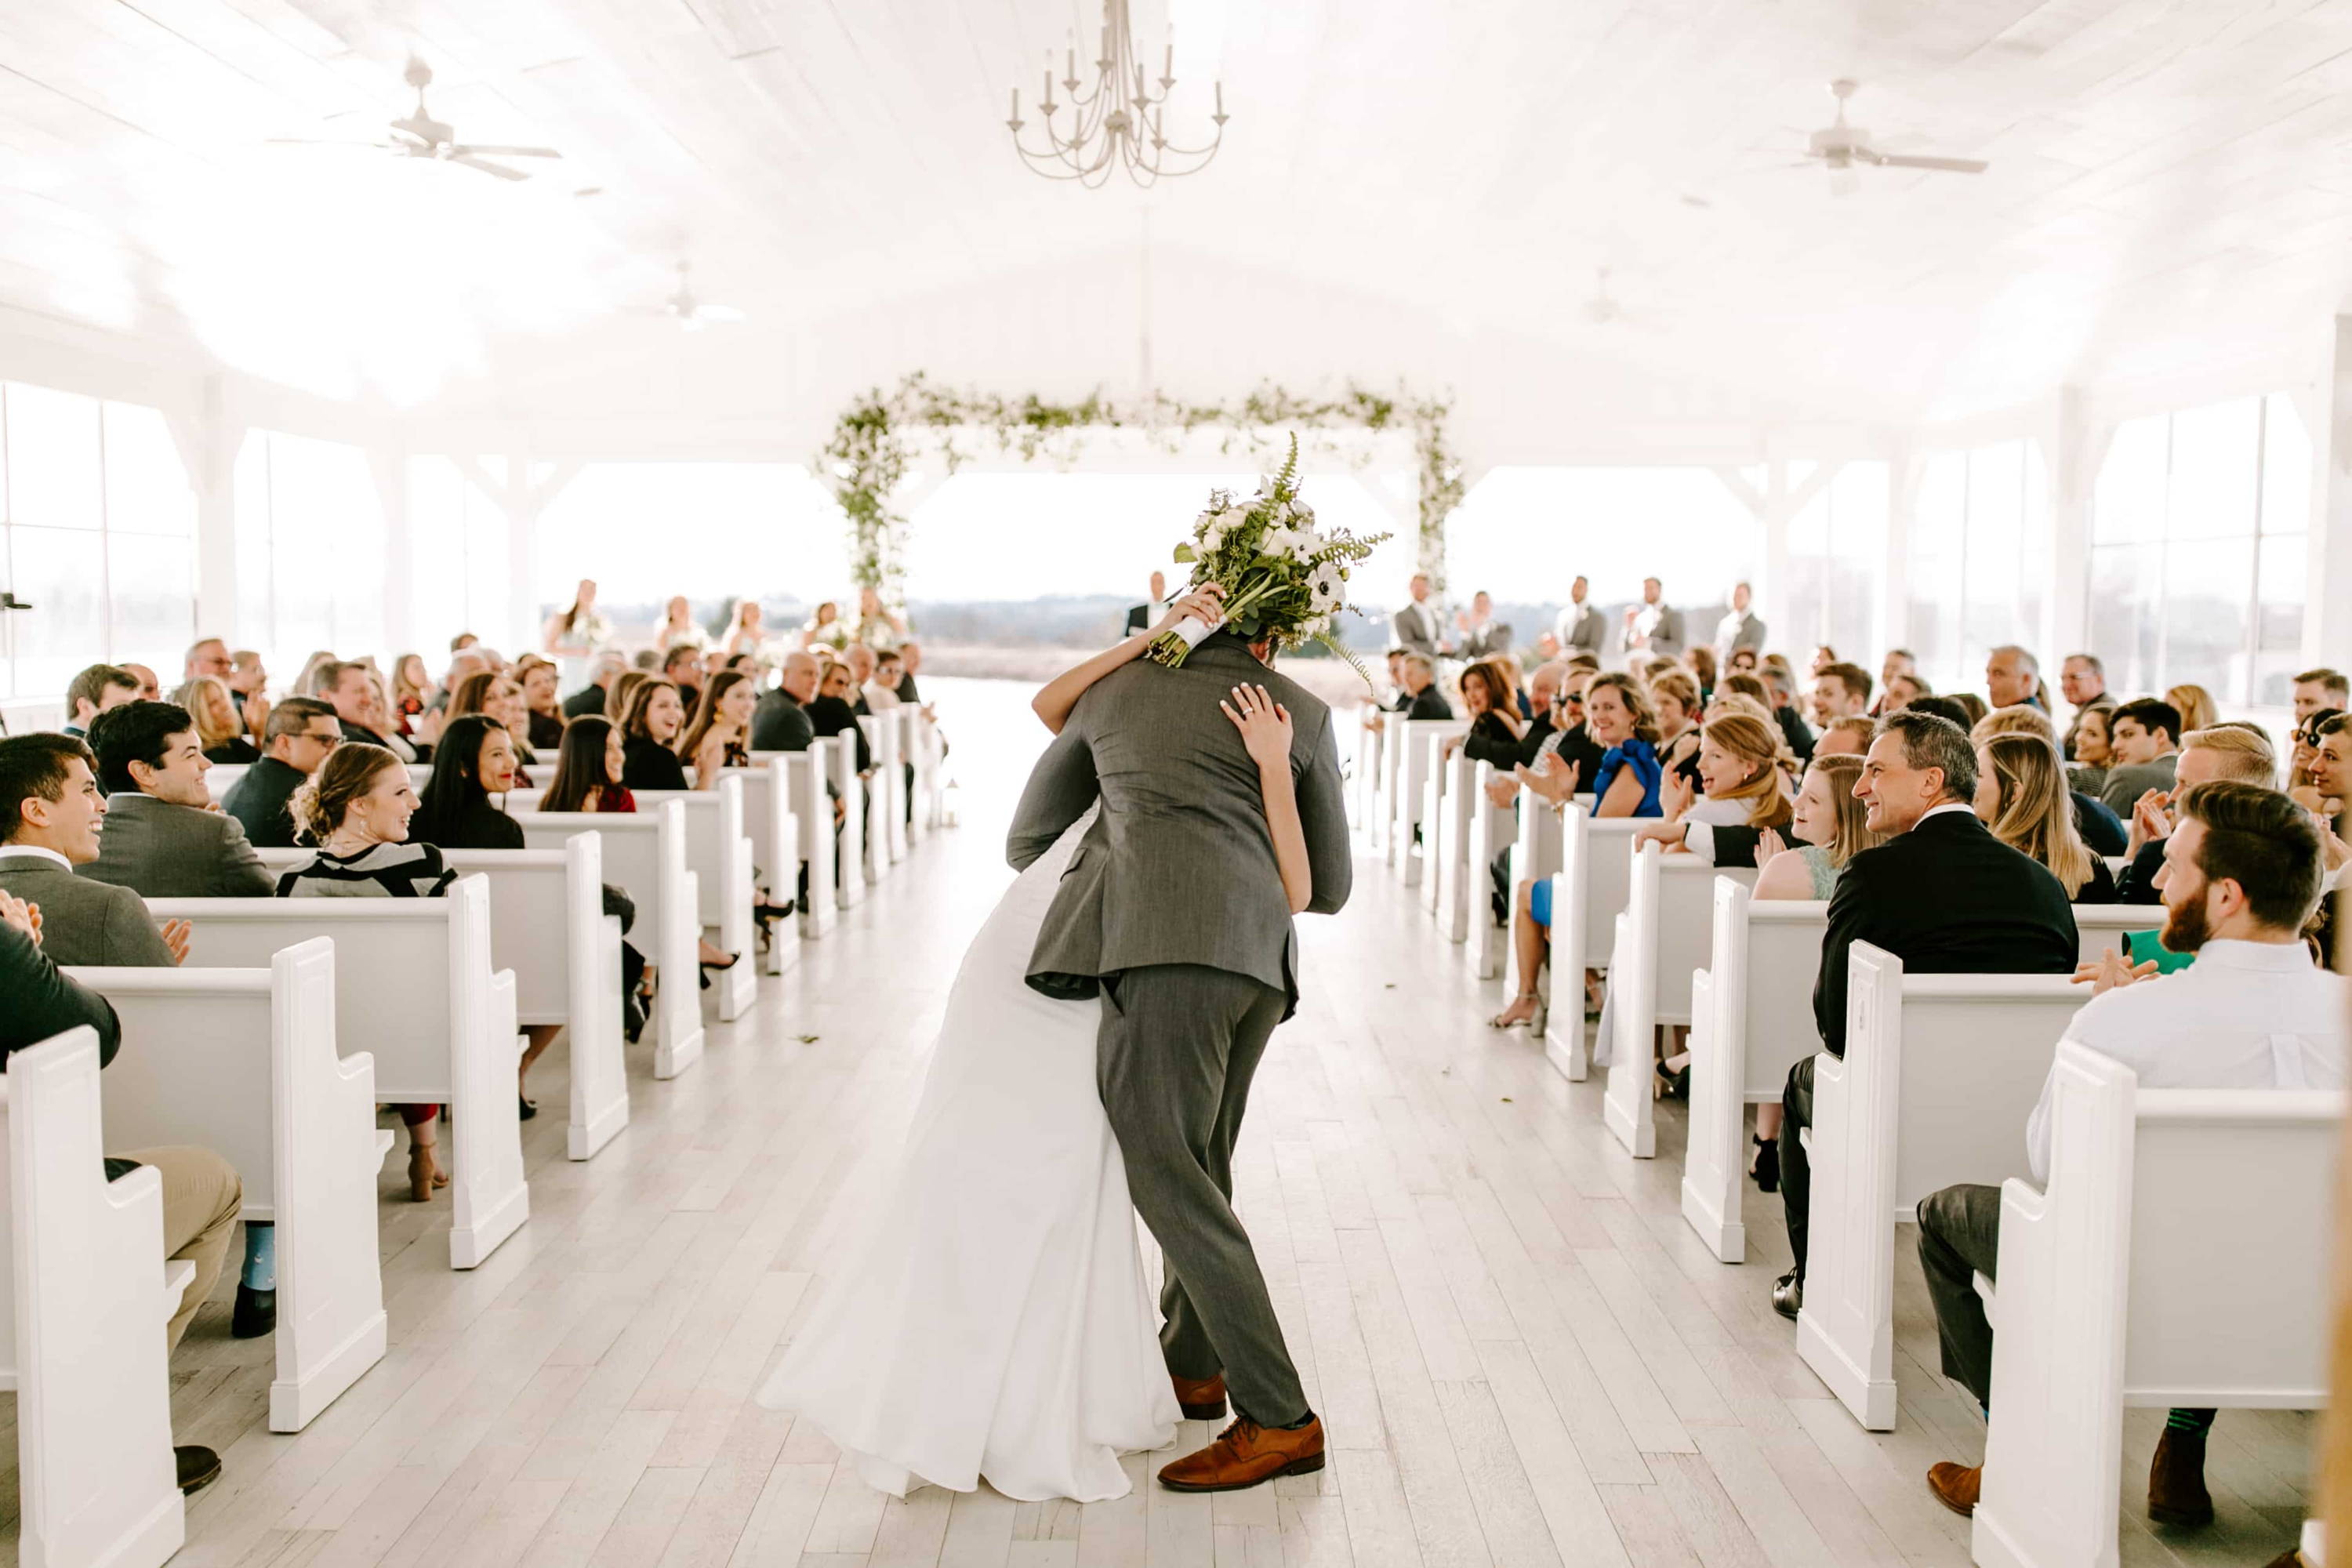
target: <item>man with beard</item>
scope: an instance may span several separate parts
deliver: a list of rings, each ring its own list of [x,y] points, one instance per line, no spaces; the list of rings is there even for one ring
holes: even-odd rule
[[[2301,934],[2321,895],[2325,872],[2321,840],[2308,816],[2283,793],[2226,779],[2183,790],[2157,882],[2167,911],[2160,940],[2168,952],[2197,954],[2192,966],[2158,979],[2153,960],[2134,967],[2113,952],[2076,973],[2095,993],[2067,1030],[2066,1038],[2128,1066],[2143,1089],[2340,1089],[2345,1083],[2348,980],[2319,969]],[[1920,1258],[1937,1318],[1944,1372],[1966,1385],[1982,1405],[1989,1397],[1993,1335],[1971,1277],[1995,1277],[2001,1194],[1998,1186],[1962,1184],[1932,1194],[1918,1205]],[[2148,1516],[2170,1527],[2207,1523],[2214,1516],[2202,1469],[2212,1410],[2175,1410],[2157,1447],[2149,1477]],[[1944,1462],[1930,1468],[1927,1484],[1940,1501],[1962,1515],[1973,1511],[1982,1468]],[[2046,1184],[2051,1160],[2053,1087],[2048,1083],[2026,1129],[2032,1179]],[[2193,1266],[2194,1236],[2179,1237],[2184,1266]]]

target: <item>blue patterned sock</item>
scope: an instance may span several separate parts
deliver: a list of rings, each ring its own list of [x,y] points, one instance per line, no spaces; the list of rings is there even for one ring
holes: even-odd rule
[[[245,1258],[240,1278],[241,1285],[255,1290],[275,1290],[275,1259],[274,1224],[267,1222],[247,1222],[245,1228],[246,1239]]]

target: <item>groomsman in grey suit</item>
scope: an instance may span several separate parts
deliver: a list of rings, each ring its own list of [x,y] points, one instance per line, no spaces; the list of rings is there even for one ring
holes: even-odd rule
[[[1327,705],[1265,664],[1272,649],[1220,628],[1173,670],[1145,660],[1126,664],[1087,690],[1031,776],[1007,839],[1010,863],[1026,868],[1098,799],[1102,808],[1064,873],[1031,958],[1027,984],[1048,996],[1102,998],[1097,1081],[1123,1158],[1135,1206],[1160,1242],[1167,1266],[1161,1343],[1179,1404],[1190,1419],[1223,1417],[1229,1384],[1237,1421],[1213,1446],[1164,1468],[1161,1481],[1179,1490],[1227,1490],[1324,1467],[1324,1433],[1307,1403],[1247,1234],[1232,1207],[1232,1160],[1253,1076],[1276,1026],[1296,1009],[1298,949],[1255,763],[1222,707],[1243,683],[1264,688],[1292,715],[1291,770],[1312,873],[1308,912],[1337,913],[1351,892],[1352,869],[1338,749]]]
[[[1714,649],[1721,670],[1728,671],[1732,653],[1741,648],[1763,649],[1767,626],[1750,611],[1752,594],[1750,584],[1743,581],[1734,584],[1729,611],[1718,622],[1714,639]]]
[[[1661,581],[1654,577],[1644,578],[1643,605],[1628,607],[1622,642],[1622,651],[1678,659],[1686,646],[1682,611],[1670,607],[1663,599]]]
[[[1458,645],[1461,656],[1465,660],[1475,661],[1511,653],[1514,647],[1513,631],[1509,624],[1494,619],[1490,595],[1482,589],[1475,594],[1470,608],[1457,616],[1457,627],[1461,634]]]
[[[1563,656],[1584,652],[1597,658],[1601,657],[1606,634],[1605,622],[1599,610],[1588,602],[1589,580],[1580,574],[1572,584],[1570,603],[1559,612],[1556,621],[1555,630]]]
[[[1437,606],[1430,602],[1432,582],[1427,574],[1416,573],[1410,582],[1411,601],[1393,614],[1391,645],[1433,659],[1454,652],[1453,644],[1441,637],[1443,626]]]
[[[276,881],[261,864],[240,823],[212,801],[204,777],[210,768],[190,714],[175,704],[141,700],[110,710],[93,721],[89,740],[97,757],[100,786],[109,795],[108,817],[97,859],[79,871],[82,876],[131,889],[146,898],[272,897]]]

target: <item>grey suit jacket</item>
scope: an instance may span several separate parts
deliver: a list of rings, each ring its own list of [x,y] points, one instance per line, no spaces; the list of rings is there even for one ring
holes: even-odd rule
[[[1444,624],[1433,603],[1421,607],[1409,602],[1391,615],[1392,645],[1409,650],[1434,659],[1439,657],[1437,644],[1444,633]],[[1421,608],[1428,611],[1426,627],[1423,623]]]
[[[0,847],[0,889],[40,907],[42,917],[42,950],[55,964],[69,965],[169,966],[176,964],[142,897],[131,889],[85,879],[43,857],[10,854]]]
[[[2098,793],[2101,800],[2127,824],[2141,795],[2148,790],[2171,791],[2176,785],[2177,754],[2167,754],[2149,763],[2110,768]]]
[[[79,876],[127,888],[147,898],[223,897],[271,897],[276,881],[260,863],[238,820],[223,813],[180,805],[135,792],[110,795],[98,859],[79,869]]]
[[[1512,653],[1515,647],[1513,630],[1508,623],[1494,619],[1484,626],[1464,634],[1459,644],[1460,656],[1466,660],[1475,661]]]
[[[1099,798],[1103,808],[1066,870],[1031,958],[1029,983],[1048,995],[1094,995],[1100,977],[1150,965],[1196,964],[1248,975],[1296,1000],[1295,934],[1265,812],[1257,769],[1219,703],[1238,682],[1263,684],[1293,715],[1291,763],[1312,871],[1311,913],[1336,913],[1351,891],[1352,866],[1336,739],[1325,703],[1255,659],[1235,637],[1222,632],[1203,641],[1177,670],[1139,660],[1113,672],[1087,692],[1033,773],[1007,838],[1010,863],[1025,869]]]
[[[1572,604],[1562,608],[1556,620],[1555,634],[1561,643],[1563,655],[1581,650],[1598,657],[1601,654],[1607,632],[1606,624],[1599,610],[1588,602],[1580,608]]]

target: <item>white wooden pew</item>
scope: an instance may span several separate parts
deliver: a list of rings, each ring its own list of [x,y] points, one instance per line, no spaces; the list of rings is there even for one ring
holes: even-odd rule
[[[833,930],[843,901],[841,831],[835,825],[833,795],[828,793],[828,782],[834,775],[834,756],[845,748],[839,737],[815,740],[805,753],[785,753],[791,785],[790,808],[799,832],[799,858],[807,873],[808,894],[797,915],[803,938],[817,939]]]
[[[1473,974],[1481,979],[1492,979],[1502,973],[1510,941],[1508,921],[1498,924],[1492,917],[1490,900],[1492,862],[1509,849],[1518,834],[1512,805],[1496,806],[1486,792],[1499,774],[1489,763],[1475,763],[1465,858],[1467,864],[1464,899],[1464,936],[1455,940],[1466,940]]]
[[[1629,839],[1627,906],[1618,920],[1610,977],[1610,1021],[1613,1030],[1603,1122],[1636,1159],[1655,1155],[1654,1034],[1657,1026],[1694,1023],[1693,975],[1710,963],[1717,880],[1752,888],[1754,868],[1718,869],[1689,854],[1667,854],[1654,841],[1631,850]]]
[[[2317,1410],[2327,1406],[2333,1202],[2345,1097],[2335,1089],[2139,1090],[2132,1072],[2111,1058],[2068,1043],[2057,1054],[2050,1184],[2045,1193],[2014,1177],[2003,1184],[1998,1286],[1978,1278],[1996,1334],[1982,1495],[1972,1524],[1974,1561],[2000,1568],[2111,1568],[2117,1563],[2122,1415],[2126,1406]]]
[[[698,981],[698,891],[686,864],[686,823],[683,806],[669,802],[633,814],[514,812],[530,848],[561,849],[576,835],[593,831],[601,837],[602,879],[625,889],[636,908],[632,937],[661,975],[650,1022],[655,1040],[654,1077],[663,1079],[677,1076],[699,1059],[704,1043]]]
[[[1350,778],[1349,798],[1356,829],[1370,848],[1378,853],[1384,844],[1384,731],[1372,729],[1362,721],[1371,709],[1368,703],[1357,712],[1356,744]]]
[[[871,881],[878,882],[905,857],[903,775],[900,770],[898,727],[880,715],[869,715],[857,720],[868,739],[872,765],[868,833],[866,845]]]
[[[1721,1262],[1745,1261],[1745,1227],[1742,1212],[1748,1143],[1747,1107],[1780,1102],[1790,1069],[1822,1047],[1811,1003],[1829,907],[1825,900],[1756,900],[1748,884],[1719,873],[1712,885],[1712,937],[1707,970],[1693,976],[1692,1071],[1681,1207],[1685,1218]]]
[[[1811,1167],[1809,1260],[1797,1342],[1802,1358],[1868,1430],[1889,1430],[1895,1425],[1892,1289],[1896,1224],[1913,1221],[1919,1199],[1957,1182],[1992,1182],[2025,1171],[2024,1130],[2061,1037],[2089,992],[2060,975],[1934,974],[1906,977],[1900,959],[1864,942],[1850,947],[1846,1054],[1815,1058],[1812,1124],[1807,1142]]]
[[[802,864],[800,830],[793,810],[791,752],[754,754],[750,766],[730,773],[740,780],[743,795],[743,828],[751,845],[756,892],[762,880],[772,900],[797,900]],[[762,973],[780,976],[796,961],[801,932],[797,919],[793,928],[771,928],[771,940],[762,962]]]
[[[2095,963],[2105,952],[2119,951],[2125,932],[2162,930],[2167,914],[2162,905],[2084,904],[2072,906],[2077,928],[2080,957],[2084,963]]]
[[[247,772],[248,764],[214,763],[206,770],[205,782],[209,793],[214,801],[222,801]],[[408,770],[413,785],[421,793],[431,778],[432,769],[429,763],[409,763]],[[553,760],[552,756],[542,759],[542,765],[551,770]]]
[[[567,1154],[572,1160],[588,1160],[624,1128],[630,1119],[620,1001],[622,981],[620,921],[603,913],[603,839],[593,830],[574,834],[562,847],[516,850],[442,850],[445,864],[462,874],[487,876],[491,887],[491,963],[515,974],[518,1024],[563,1026],[571,1080],[567,1123]],[[263,849],[258,858],[274,872],[294,868],[310,858],[311,850]]]
[[[936,825],[935,815],[939,808],[937,763],[939,746],[936,731],[915,705],[904,705],[894,710],[901,726],[900,752],[905,765],[900,773],[908,807],[902,830],[910,853],[913,846],[929,836]]]
[[[1547,802],[1522,789],[1518,800],[1518,818],[1508,873],[1511,921],[1517,921],[1519,884],[1550,877],[1559,871],[1563,835],[1563,813],[1555,812]],[[1517,973],[1517,954],[1507,925],[1504,945],[1507,987],[1513,995],[1543,989],[1543,975],[1529,976]],[[1580,975],[1576,986],[1580,1024],[1582,1013]]]
[[[1438,875],[1430,899],[1441,934],[1450,942],[1463,943],[1468,937],[1472,899],[1484,899],[1487,887],[1487,868],[1474,858],[1473,826],[1480,813],[1493,811],[1477,786],[1484,764],[1458,753],[1444,763],[1444,789],[1438,818]]]
[[[1423,876],[1424,860],[1434,853],[1434,843],[1416,842],[1416,831],[1421,826],[1434,750],[1430,737],[1466,732],[1468,725],[1461,721],[1414,721],[1392,717],[1390,725],[1398,756],[1389,857],[1405,887],[1419,887]]]
[[[9,1359],[0,1386],[15,1391],[20,1513],[18,1560],[24,1568],[153,1568],[173,1555],[184,1539],[184,1503],[175,1480],[165,1328],[195,1273],[193,1263],[164,1261],[161,1177],[144,1167],[110,1184],[104,1174],[99,1046],[94,1030],[82,1026],[9,1055],[5,1076],[6,1248],[4,1301],[10,1320],[0,1350]]]
[[[705,791],[635,791],[640,814],[675,804],[684,812],[686,865],[696,887],[696,921],[721,951],[742,955],[736,963],[711,975],[720,1021],[740,1018],[756,999],[758,973],[753,908],[757,900],[752,846],[744,830],[742,780],[738,773],[722,773],[716,789]]]
[[[108,998],[121,1023],[122,1047],[104,1075],[105,1143],[117,1151],[186,1143],[210,1149],[233,1164],[243,1182],[245,1221],[274,1223],[279,1292],[268,1422],[272,1431],[298,1432],[385,1354],[387,1337],[377,1247],[377,1179],[395,1134],[376,1129],[374,1063],[369,1054],[337,1055],[335,943],[322,935],[278,951],[266,969],[70,968],[67,973]]]
[[[1592,816],[1589,800],[1583,798],[1559,817],[1559,858],[1553,868],[1552,921],[1549,934],[1549,961],[1556,985],[1565,984],[1572,1001],[1549,1016],[1545,1043],[1548,1058],[1570,1081],[1583,1081],[1590,1073],[1590,1058],[1584,1029],[1584,972],[1590,968],[1611,973],[1616,917],[1626,909],[1631,889],[1630,840],[1648,818]]]
[[[863,899],[864,889],[880,880],[866,841],[866,820],[871,809],[866,781],[857,772],[856,737],[843,731],[829,756],[832,781],[845,809],[839,830],[842,861],[836,887],[839,904],[845,909]]]
[[[1466,821],[1448,825],[1463,805],[1467,779],[1467,761],[1457,754],[1449,758],[1444,750],[1445,737],[1433,735],[1423,739],[1429,754],[1423,764],[1423,869],[1417,898],[1422,908],[1444,927],[1444,900],[1460,892],[1460,859],[1466,852]]]
[[[335,1032],[337,1048],[372,1055],[379,1102],[448,1104],[452,1114],[439,1144],[450,1157],[451,1267],[475,1268],[529,1217],[529,1198],[520,1148],[516,1071],[520,1051],[514,973],[493,970],[489,882],[478,874],[459,877],[441,899],[191,899],[146,900],[155,920],[188,920],[193,928],[187,967],[267,970],[279,951],[323,934],[336,943]]]
[[[912,826],[919,837],[927,837],[942,829],[946,825],[944,755],[946,743],[937,724],[924,719],[919,710],[914,710],[913,732],[917,742],[911,753],[915,767],[914,786],[916,805]]]

